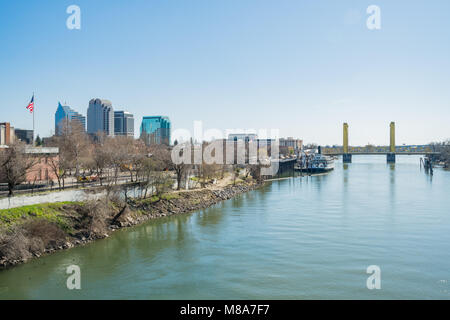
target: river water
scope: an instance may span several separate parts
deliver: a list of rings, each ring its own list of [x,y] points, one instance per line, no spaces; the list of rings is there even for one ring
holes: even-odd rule
[[[387,165],[384,156],[353,156],[353,164],[345,165],[337,161],[336,170],[326,175],[291,179],[272,182],[265,187],[199,212],[149,222],[143,225],[116,232],[110,238],[77,248],[47,256],[8,270],[0,271],[0,299],[290,299],[450,299],[450,173],[437,168],[432,178],[419,169],[419,156],[398,156],[396,165]],[[381,290],[369,290],[366,286],[367,268],[372,265],[380,266],[381,274]],[[79,265],[81,272],[81,290],[68,290],[66,268],[71,265]]]

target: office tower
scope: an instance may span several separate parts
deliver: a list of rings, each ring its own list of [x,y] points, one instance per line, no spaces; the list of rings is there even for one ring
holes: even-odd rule
[[[147,145],[158,144],[163,144],[170,145],[171,124],[168,117],[160,116],[144,116],[140,129],[141,137]]]
[[[134,137],[134,118],[133,114],[130,113],[125,111],[115,111],[114,114],[114,131],[116,136],[123,136]]]
[[[108,136],[114,136],[114,111],[111,102],[107,100],[95,99],[90,100],[87,115],[87,133],[92,134],[104,133]]]
[[[58,103],[58,105],[57,109],[55,113],[55,134],[57,135],[61,135],[65,123],[69,124],[69,126],[72,121],[78,121],[82,126],[84,131],[85,129],[86,131],[86,118],[82,115],[75,111],[70,107],[61,105],[61,103]]]

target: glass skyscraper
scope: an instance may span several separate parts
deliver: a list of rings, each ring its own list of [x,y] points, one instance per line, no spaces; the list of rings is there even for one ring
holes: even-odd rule
[[[171,125],[170,121],[168,117],[160,116],[144,116],[143,119],[140,130],[141,137],[147,145],[158,144],[163,144],[170,145],[171,135]]]
[[[57,109],[55,113],[55,134],[57,135],[61,135],[63,127],[64,121],[62,120],[67,120],[68,122],[69,123],[74,120],[78,121],[82,124],[84,131],[86,127],[86,118],[68,106],[64,106],[59,103]]]
[[[114,114],[114,125],[115,135],[118,136],[123,136],[134,137],[134,118],[133,114],[130,113],[125,111],[115,111]]]

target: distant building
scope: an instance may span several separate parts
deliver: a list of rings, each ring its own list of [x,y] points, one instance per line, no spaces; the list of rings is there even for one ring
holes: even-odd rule
[[[299,139],[295,139],[291,137],[287,137],[289,138],[281,138],[279,139],[279,143],[280,147],[285,147],[290,148],[293,150],[298,151],[302,149],[303,145],[303,140]]]
[[[228,136],[228,140],[231,141],[256,141],[258,138],[256,134],[249,133],[251,134],[243,133],[238,133],[234,134],[229,134]]]
[[[229,134],[227,139],[218,139],[214,142],[222,142],[223,160],[225,164],[239,164],[256,163],[267,157],[272,156],[272,146],[276,143],[276,139],[259,139],[256,134],[251,134],[240,133],[236,134]]]
[[[17,129],[15,129],[15,134],[17,139],[28,144],[33,144],[33,136],[34,138],[33,130]]]
[[[170,145],[171,135],[171,125],[170,121],[168,117],[160,116],[147,116],[143,118],[140,130],[141,137],[147,145],[158,144],[163,144]]]
[[[25,153],[30,157],[34,157],[36,162],[30,170],[26,173],[26,182],[47,182],[58,179],[52,169],[51,163],[59,161],[59,148],[43,148],[32,147],[25,149]]]
[[[116,136],[123,136],[134,137],[134,117],[131,113],[123,111],[115,111],[114,114],[114,132]]]
[[[279,141],[279,153],[284,156],[297,155],[300,153],[303,147],[303,140],[297,139],[291,138],[293,137],[290,137],[286,138],[280,138]]]
[[[82,126],[84,131],[85,129],[86,131],[86,118],[68,106],[64,106],[59,103],[57,109],[55,113],[55,134],[57,135],[61,135],[62,133],[63,128],[65,120],[69,123],[72,121],[78,121]]]
[[[14,143],[15,137],[15,132],[14,128],[10,126],[10,123],[6,122],[4,123],[0,123],[0,145],[8,145],[12,143]]]
[[[94,135],[98,133],[103,132],[108,136],[114,136],[114,111],[111,102],[107,100],[95,99],[90,100],[87,115],[87,132]]]

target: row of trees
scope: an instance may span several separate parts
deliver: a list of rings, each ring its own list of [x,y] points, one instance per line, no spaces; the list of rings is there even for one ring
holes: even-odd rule
[[[75,121],[63,123],[61,134],[45,140],[45,147],[59,147],[59,157],[48,157],[46,161],[53,176],[57,179],[59,189],[64,189],[67,179],[86,182],[88,177],[102,185],[110,186],[119,184],[119,179],[125,179],[124,183],[137,183],[144,192],[144,196],[151,194],[161,195],[174,185],[173,176],[178,190],[194,176],[193,180],[203,187],[213,180],[223,178],[228,170],[233,176],[235,182],[239,171],[237,165],[210,164],[204,163],[193,165],[185,163],[177,164],[173,163],[171,156],[171,147],[164,145],[158,145],[146,146],[143,141],[124,136],[109,137],[105,135],[98,135],[93,139],[85,133],[81,124]],[[25,181],[27,174],[40,159],[28,156],[25,152],[25,146],[21,144],[14,144],[0,153],[0,182],[7,182],[12,197],[14,188]],[[256,179],[261,180],[261,168],[257,165],[247,166],[246,176],[250,175]],[[207,147],[206,142],[202,147]]]
[[[61,131],[61,135],[55,136],[46,142],[46,146],[59,148],[59,159],[52,159],[49,163],[53,173],[57,177],[59,188],[64,188],[65,181],[68,177],[83,178],[87,176],[95,175],[96,180],[102,185],[106,184],[109,185],[118,184],[119,177],[121,172],[127,172],[130,182],[138,182],[150,177],[150,172],[163,172],[169,170],[170,158],[170,154],[167,146],[156,146],[148,147],[140,140],[136,140],[127,136],[108,137],[102,134],[98,135],[93,139],[85,133],[81,125],[76,122],[73,122],[64,124]]]
[[[450,139],[444,141],[430,144],[433,148],[433,150],[440,153],[437,160],[443,162],[446,168],[450,168]]]

